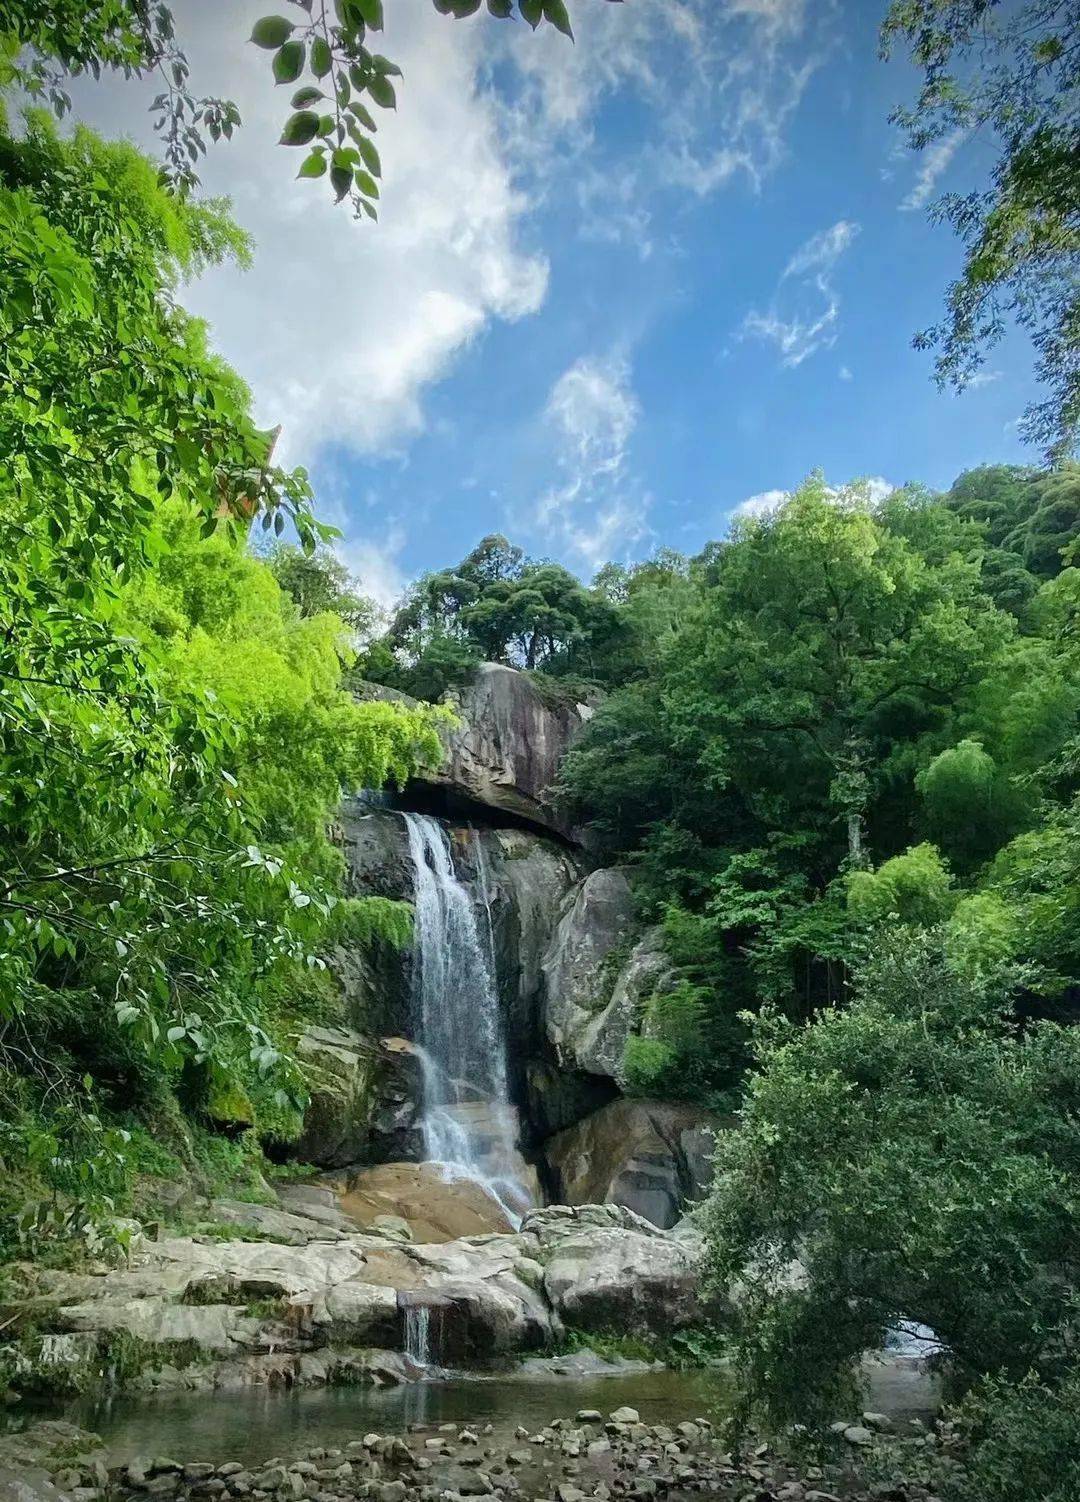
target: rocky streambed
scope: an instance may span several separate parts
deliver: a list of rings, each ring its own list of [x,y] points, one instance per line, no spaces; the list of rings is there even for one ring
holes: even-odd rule
[[[837,1454],[822,1466],[758,1439],[731,1450],[710,1415],[692,1408],[693,1417],[663,1419],[624,1403],[614,1408],[574,1407],[564,1394],[563,1409],[534,1424],[416,1420],[398,1433],[366,1427],[362,1411],[351,1425],[326,1436],[318,1426],[305,1438],[300,1430],[284,1431],[274,1452],[254,1456],[239,1435],[231,1451],[213,1453],[205,1442],[196,1455],[160,1445],[118,1461],[100,1439],[66,1422],[44,1422],[0,1442],[0,1497],[6,1502],[116,1502],[122,1499],[270,1499],[274,1502],[363,1498],[375,1502],[458,1502],[459,1498],[556,1502],[607,1502],[618,1497],[640,1502],[705,1494],[748,1502],[831,1502],[836,1496],[919,1500],[930,1496],[924,1487],[897,1481],[871,1490],[861,1482],[862,1469],[853,1460],[894,1428],[887,1415],[868,1411],[837,1434]],[[906,1446],[933,1444],[933,1431],[918,1428]],[[166,1413],[157,1439],[172,1440]]]

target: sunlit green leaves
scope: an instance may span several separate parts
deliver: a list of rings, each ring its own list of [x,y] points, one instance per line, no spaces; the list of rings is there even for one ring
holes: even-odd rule
[[[270,16],[262,18],[256,22],[251,35],[251,41],[261,48],[273,50],[279,49],[289,38],[295,28],[293,23],[281,17]]]
[[[382,107],[392,109],[396,108],[396,94],[393,86],[387,76],[383,74],[374,74],[368,85],[368,91],[376,103]]]
[[[315,136],[319,127],[319,117],[311,111],[301,111],[290,117],[286,124],[281,137],[281,145],[300,146],[309,143]]]
[[[306,85],[293,93],[293,109],[304,116],[294,115],[287,123],[279,141],[286,145],[306,145],[314,137],[337,143],[338,151],[328,164],[315,157],[308,157],[297,176],[311,179],[327,175],[337,203],[349,198],[356,213],[376,218],[372,202],[379,192],[375,180],[381,176],[381,160],[369,137],[376,129],[376,121],[363,97],[381,109],[397,109],[397,92],[391,80],[401,76],[401,69],[388,57],[368,50],[365,38],[383,29],[384,11],[382,0],[335,0],[332,23],[324,13],[309,11],[310,21],[294,24],[279,17],[267,17],[256,25],[252,39],[260,46],[275,49],[273,72],[276,82],[295,82],[307,63],[314,80],[333,79],[333,112],[321,116],[313,134],[306,112],[326,95],[316,85]],[[566,0],[519,0],[517,11],[535,28],[545,21],[573,39]],[[482,0],[431,0],[437,12],[460,20],[474,15],[481,10]],[[505,20],[515,15],[514,0],[488,0],[487,9],[492,17]],[[357,163],[340,154],[347,138],[359,153],[364,171],[357,173]]]
[[[302,72],[305,58],[305,46],[303,42],[294,40],[285,43],[274,56],[272,67],[275,80],[278,84],[295,82]]]

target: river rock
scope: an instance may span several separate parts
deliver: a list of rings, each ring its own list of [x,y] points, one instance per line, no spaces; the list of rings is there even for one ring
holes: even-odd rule
[[[711,1178],[710,1157],[716,1132],[723,1120],[690,1105],[635,1099],[619,1099],[551,1138],[544,1146],[544,1154],[553,1176],[559,1201],[569,1204],[611,1203],[626,1206],[659,1227],[670,1228],[681,1218],[685,1205],[701,1198]]]
[[[590,1205],[575,1209],[560,1206],[530,1213],[521,1228],[539,1235],[543,1252],[545,1293],[563,1320],[577,1328],[599,1330],[621,1329],[666,1331],[694,1323],[702,1317],[697,1283],[703,1243],[695,1233],[672,1237],[628,1209],[611,1205]]]
[[[452,1241],[460,1237],[512,1230],[504,1209],[477,1183],[466,1181],[448,1182],[433,1163],[389,1163],[359,1169],[337,1181],[338,1204],[357,1229],[378,1228],[378,1222],[395,1215],[404,1222],[413,1240],[424,1243]]]
[[[102,1332],[125,1330],[153,1347],[192,1342],[207,1359],[185,1370],[151,1364],[146,1381],[157,1388],[244,1385],[268,1382],[321,1383],[347,1374],[356,1380],[401,1382],[417,1375],[402,1353],[405,1304],[426,1304],[439,1314],[432,1322],[440,1347],[431,1354],[456,1365],[496,1353],[542,1349],[561,1333],[564,1320],[582,1328],[675,1328],[696,1316],[696,1269],[701,1247],[695,1235],[669,1235],[618,1205],[549,1208],[527,1214],[519,1233],[462,1237],[451,1242],[400,1244],[360,1232],[294,1246],[269,1242],[215,1241],[178,1237],[147,1244],[128,1265],[101,1276],[42,1270],[56,1331]],[[250,1306],[269,1299],[280,1307],[268,1318]],[[211,1286],[228,1302],[198,1303]]]

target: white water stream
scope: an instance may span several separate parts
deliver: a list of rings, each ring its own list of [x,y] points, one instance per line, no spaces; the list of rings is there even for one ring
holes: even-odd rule
[[[483,854],[477,841],[482,890],[487,913],[486,945],[468,892],[455,875],[448,837],[435,817],[405,813],[410,854],[415,870],[414,991],[418,1043],[423,1070],[424,1105],[423,1132],[426,1159],[438,1164],[448,1180],[463,1179],[478,1182],[501,1207],[515,1227],[532,1201],[517,1148],[517,1118],[508,1093],[505,1038],[496,990],[492,929]]]

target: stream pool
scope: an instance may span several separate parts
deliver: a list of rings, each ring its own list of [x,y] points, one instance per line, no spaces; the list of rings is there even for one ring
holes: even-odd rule
[[[722,1417],[727,1386],[722,1370],[683,1372],[662,1369],[603,1376],[574,1376],[504,1372],[494,1376],[455,1375],[389,1388],[366,1387],[285,1391],[265,1389],[120,1398],[105,1402],[73,1404],[63,1416],[102,1435],[114,1465],[137,1457],[170,1454],[181,1459],[236,1460],[252,1465],[313,1446],[340,1447],[372,1430],[386,1434],[404,1431],[410,1424],[493,1424],[498,1432],[521,1424],[535,1430],[556,1417],[572,1417],[579,1408],[596,1408],[606,1413],[626,1403],[638,1409],[645,1423],[676,1422],[699,1415]],[[901,1420],[931,1413],[935,1405],[934,1385],[914,1359],[894,1358],[868,1363],[869,1394],[866,1405]]]

